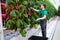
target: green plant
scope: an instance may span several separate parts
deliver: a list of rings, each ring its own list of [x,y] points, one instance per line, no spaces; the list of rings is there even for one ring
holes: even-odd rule
[[[25,37],[26,35],[26,31],[24,30],[20,30],[21,35]]]
[[[60,7],[59,5],[58,11],[59,17],[60,15]]]
[[[12,20],[8,20],[6,24],[7,28],[9,29],[13,29],[15,22]]]
[[[56,13],[57,16],[60,16],[60,7],[59,5],[58,10]]]

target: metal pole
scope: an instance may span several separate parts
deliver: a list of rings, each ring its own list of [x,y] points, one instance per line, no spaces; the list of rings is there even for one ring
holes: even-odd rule
[[[0,40],[4,40],[3,30],[2,19],[1,8],[1,0],[0,3],[0,32],[1,34],[0,35],[1,39]]]

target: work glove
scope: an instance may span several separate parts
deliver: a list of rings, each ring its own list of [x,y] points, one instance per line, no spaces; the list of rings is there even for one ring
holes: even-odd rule
[[[41,18],[37,18],[36,21],[39,21],[40,19]]]
[[[34,8],[30,7],[31,10]]]

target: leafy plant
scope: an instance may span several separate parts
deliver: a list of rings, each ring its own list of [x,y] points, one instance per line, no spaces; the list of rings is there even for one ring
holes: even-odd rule
[[[10,14],[10,15],[12,18],[16,18],[18,14],[18,11],[16,10],[12,10]]]
[[[28,5],[28,1],[23,1],[23,5]]]
[[[25,37],[26,35],[26,31],[24,30],[20,30],[21,35]]]
[[[7,28],[9,29],[14,26],[15,22],[12,20],[8,20],[6,24]]]
[[[16,21],[16,25],[18,28],[22,26],[23,25],[23,21],[19,19]]]

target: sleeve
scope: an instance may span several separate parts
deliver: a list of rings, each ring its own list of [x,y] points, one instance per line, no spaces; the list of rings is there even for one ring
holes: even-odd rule
[[[47,15],[47,11],[44,11],[44,15]]]

